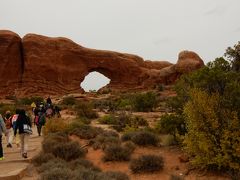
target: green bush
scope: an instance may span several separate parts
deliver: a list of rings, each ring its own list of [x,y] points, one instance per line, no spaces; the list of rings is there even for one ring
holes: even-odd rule
[[[16,108],[17,107],[13,104],[6,104],[0,103],[0,115],[1,113],[3,117],[7,110],[8,111],[9,111],[13,114],[15,114]]]
[[[41,180],[71,180],[73,177],[73,175],[70,169],[66,168],[53,168],[51,169],[50,169],[46,171],[44,171],[41,175]]]
[[[55,158],[53,154],[49,153],[40,152],[38,155],[33,158],[33,164],[36,166],[40,166],[45,163]]]
[[[45,137],[42,143],[42,149],[44,153],[52,153],[55,147],[56,146],[61,143],[64,142],[68,142],[69,140],[68,135],[65,133],[52,133],[54,134],[49,134],[46,136]]]
[[[93,148],[96,150],[97,149],[102,149],[104,150],[105,148],[114,144],[120,144],[119,135],[116,133],[112,131],[104,131],[104,132],[100,134],[94,139],[93,139],[91,143]]]
[[[163,169],[164,166],[164,162],[162,157],[161,156],[153,155],[143,155],[136,159],[132,159],[130,162],[130,168],[133,173],[137,173],[152,172],[158,171]]]
[[[130,149],[127,149],[122,146],[118,144],[113,144],[110,146],[106,147],[105,151],[104,149],[104,153],[103,160],[106,161],[127,161],[129,160],[131,155],[131,151],[128,150]]]
[[[136,116],[132,118],[130,124],[131,127],[138,128],[140,126],[148,126],[149,125],[147,121],[148,120],[146,120],[143,118],[139,116]]]
[[[85,126],[83,122],[79,119],[76,119],[74,120],[69,124],[65,130],[68,134],[69,133],[75,130],[76,129],[83,128],[81,127]]]
[[[134,143],[130,141],[126,141],[128,142],[124,143],[123,147],[128,151],[131,153],[136,149],[136,147]]]
[[[124,141],[131,141],[133,136],[136,134],[136,131],[130,131],[125,133],[121,136],[121,140]]]
[[[153,109],[157,106],[157,102],[158,103],[156,94],[152,92],[149,92],[145,93],[140,93],[135,95],[132,100],[132,104],[135,111],[146,112],[153,111]]]
[[[53,149],[52,154],[56,157],[62,158],[63,159],[67,161],[70,161],[77,158],[85,156],[85,152],[80,146],[77,142],[64,142],[57,144]]]
[[[71,106],[76,104],[77,102],[77,100],[72,96],[66,96],[68,97],[64,97],[61,103],[63,105]]]
[[[131,141],[138,145],[143,146],[150,145],[157,146],[159,142],[159,139],[157,135],[153,133],[145,131],[139,131],[141,132],[137,132],[132,136]]]
[[[163,84],[160,84],[156,85],[155,89],[157,89],[159,91],[164,91],[164,85]]]
[[[183,117],[181,115],[171,114],[166,114],[160,117],[162,118],[158,122],[156,126],[156,130],[160,133],[166,134],[170,134],[174,136],[174,138],[175,138],[177,134],[184,135],[186,132],[185,122]]]
[[[73,178],[70,180],[101,180],[100,177],[100,175],[101,173],[94,171],[84,168],[82,168],[78,169],[80,168],[76,169],[73,172]]]
[[[161,136],[161,144],[164,146],[171,146],[179,144],[178,143],[174,137],[173,135],[168,135],[170,134]]]
[[[179,176],[175,175],[171,175],[170,178],[170,180],[184,180],[184,177]]]
[[[18,102],[15,104],[22,105],[31,105],[33,101],[34,102],[37,103],[44,102],[44,101],[43,97],[35,96],[31,97],[28,97],[22,98],[16,101]]]
[[[40,165],[42,166],[37,167],[37,171],[40,173],[45,172],[49,170],[54,168],[63,169],[67,168],[67,164],[66,161],[65,161],[62,159],[56,158],[52,158],[54,159],[50,159],[46,162],[42,164]]]
[[[93,105],[89,103],[85,102],[78,102],[75,107],[76,113],[77,111],[77,115],[80,119],[81,118],[93,119],[98,118],[98,114],[93,110]]]
[[[103,132],[103,129],[102,129],[98,127],[94,127],[87,125],[82,125],[76,128],[71,131],[70,130],[70,134],[73,134],[79,137],[79,138],[86,139],[90,139],[95,138],[95,137]]]
[[[77,158],[79,159],[76,159],[70,162],[69,167],[72,169],[78,169],[82,167],[83,167],[89,170],[99,172],[101,171],[100,168],[96,167],[91,161],[81,158]]]
[[[111,115],[106,115],[99,119],[98,122],[102,124],[117,124],[117,119],[114,115],[110,114]]]

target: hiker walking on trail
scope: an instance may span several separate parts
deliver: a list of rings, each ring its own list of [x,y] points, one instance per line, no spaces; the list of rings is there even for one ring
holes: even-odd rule
[[[16,127],[14,131],[14,135],[16,136],[18,130],[19,132],[21,146],[21,150],[22,156],[23,158],[27,158],[28,141],[29,137],[31,133],[31,123],[30,118],[26,116],[25,110],[20,110],[16,123]]]
[[[44,126],[46,121],[46,116],[45,112],[41,111],[39,111],[38,114],[38,119],[37,117],[35,124],[36,122],[38,134],[40,137],[41,135],[42,126]]]
[[[4,121],[1,114],[0,115],[0,160],[3,160],[4,159],[3,154],[2,139],[3,132],[5,134],[6,133],[6,129]]]
[[[11,113],[10,111],[6,111],[4,119],[6,130],[6,134],[7,146],[8,148],[12,148],[13,134],[12,118]]]
[[[12,117],[12,121],[13,133],[15,131],[16,127],[16,122],[18,118],[20,111],[20,109],[16,109],[16,115],[15,113]],[[14,139],[15,143],[17,146],[18,148],[20,145],[20,141],[18,132],[15,137],[14,135]]]
[[[50,97],[49,95],[46,101],[46,102],[48,106],[52,106],[52,101]]]

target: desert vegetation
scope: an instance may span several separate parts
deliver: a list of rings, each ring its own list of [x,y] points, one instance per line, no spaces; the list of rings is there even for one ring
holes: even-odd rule
[[[136,174],[162,173],[168,164],[164,155],[173,151],[185,156],[187,158],[179,158],[181,162],[187,163],[196,174],[198,170],[206,172],[221,172],[230,177],[238,179],[240,167],[239,139],[240,135],[240,74],[239,69],[240,55],[240,42],[232,48],[227,49],[224,57],[217,58],[202,68],[192,73],[182,76],[174,86],[166,87],[161,84],[150,91],[140,92],[117,93],[112,91],[106,92],[94,92],[97,98],[104,94],[104,98],[99,98],[88,100],[80,100],[71,96],[64,97],[60,103],[61,109],[71,110],[75,118],[68,122],[63,118],[54,118],[48,119],[44,129],[44,139],[42,143],[42,151],[33,161],[42,179],[114,179],[119,180],[128,179]],[[96,166],[96,162],[90,160],[87,155],[92,152],[99,153],[98,162],[103,168],[109,163],[121,163],[128,167],[127,175],[122,172],[107,171]],[[10,109],[14,111],[18,105],[27,106],[33,100],[41,101],[42,97],[33,97],[28,99],[14,100],[15,104],[0,104],[0,112]],[[189,173],[178,173],[181,164],[174,167],[175,171],[170,175],[168,179],[183,179]],[[175,94],[171,96],[165,95],[172,87]]]

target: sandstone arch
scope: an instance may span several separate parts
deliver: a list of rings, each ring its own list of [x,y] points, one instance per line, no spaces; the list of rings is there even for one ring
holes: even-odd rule
[[[110,79],[101,73],[96,71],[91,71],[93,72],[88,72],[90,73],[86,75],[84,79],[80,84],[80,87],[84,89],[85,92],[96,91],[98,91],[106,88],[109,83],[110,83],[111,79]]]
[[[202,60],[196,53],[189,51],[184,51],[179,54],[179,59],[176,65],[165,61],[144,61],[140,56],[109,51],[91,49],[81,46],[66,38],[54,38],[33,34],[28,34],[21,39],[17,34],[9,31],[0,31],[0,63],[4,66],[1,66],[0,71],[1,75],[0,79],[0,83],[1,94],[8,94],[27,95],[36,94],[40,95],[53,94],[62,94],[78,92],[83,92],[82,88],[78,84],[83,81],[85,76],[90,72],[95,71],[100,72],[111,80],[107,87],[115,89],[133,89],[151,88],[157,83],[173,83],[181,74],[193,71],[205,65]],[[11,71],[14,72],[11,76],[4,76],[5,71],[7,65],[11,65]],[[15,82],[12,88],[7,87],[9,82]]]

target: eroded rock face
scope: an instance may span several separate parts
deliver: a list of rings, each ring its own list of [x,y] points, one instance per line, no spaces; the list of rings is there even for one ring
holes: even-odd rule
[[[139,78],[142,74],[141,64],[144,63],[143,59],[137,56],[108,51],[104,51],[85,48],[65,38],[51,38],[32,34],[28,34],[23,39],[24,56],[25,66],[23,78],[23,86],[26,87],[26,92],[32,93],[36,91],[43,91],[57,93],[70,93],[82,91],[80,84],[84,79],[86,75],[93,71],[100,72],[111,80],[109,87],[133,87],[141,85]]]
[[[78,92],[83,92],[80,83],[84,80],[85,76],[91,72],[96,71],[103,74],[111,80],[107,87],[114,89],[144,89],[153,87],[156,83],[170,84],[174,82],[181,74],[192,71],[203,66],[203,62],[199,56],[193,52],[185,51],[180,53],[178,63],[175,65],[166,61],[144,61],[141,57],[134,55],[115,52],[91,49],[83,47],[66,38],[54,38],[33,34],[28,34],[22,38],[22,43],[19,36],[9,31],[0,31],[0,57],[0,61],[5,63],[0,72],[2,75],[0,81],[15,82],[21,86],[15,88],[18,95],[29,95],[36,94],[40,95],[57,94],[62,94]],[[11,71],[16,72],[15,75],[5,76],[4,73],[7,66],[15,67]],[[13,93],[14,89],[7,92]],[[24,67],[22,63],[24,61]]]
[[[7,92],[12,92],[16,89],[17,89],[21,81],[22,76],[23,68],[21,53],[22,52],[21,48],[22,44],[21,43],[21,39],[17,34],[10,31],[4,30],[0,30],[0,82],[0,94],[4,94]]]

